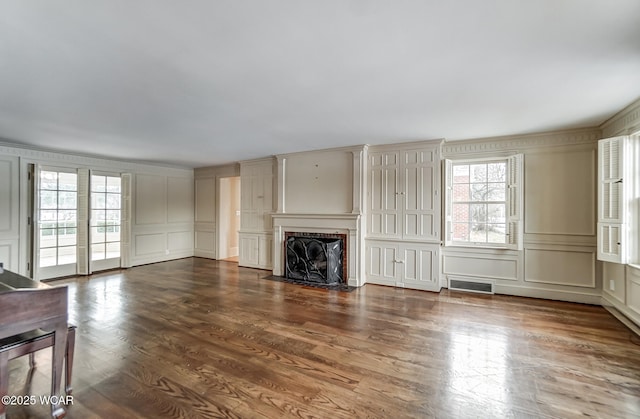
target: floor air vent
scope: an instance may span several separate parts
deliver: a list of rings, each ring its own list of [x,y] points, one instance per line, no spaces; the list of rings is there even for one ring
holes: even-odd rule
[[[449,289],[454,290],[493,294],[493,284],[489,283],[477,282],[458,280],[451,279],[449,282]]]

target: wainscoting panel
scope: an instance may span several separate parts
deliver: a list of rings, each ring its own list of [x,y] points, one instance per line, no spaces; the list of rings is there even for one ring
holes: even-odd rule
[[[195,232],[195,256],[204,257],[208,257],[215,258],[215,231],[199,231],[199,230]]]
[[[192,231],[178,231],[174,232],[169,232],[167,235],[167,248],[170,253],[181,251],[183,252],[191,250],[193,245],[194,240],[194,236]]]
[[[609,297],[622,304],[625,304],[626,290],[625,265],[605,262],[603,264],[603,290]]]
[[[627,304],[628,308],[634,312],[634,314],[640,317],[640,269],[629,267],[627,269],[627,287],[628,291],[627,298]]]
[[[596,249],[589,247],[582,248],[578,247],[573,248],[562,246],[555,247],[545,246],[545,248],[527,247],[524,252],[525,282],[530,282],[578,287],[596,288]]]
[[[144,256],[161,254],[164,255],[166,248],[166,233],[153,233],[151,234],[140,234],[134,235],[134,247],[136,256]]]
[[[498,279],[516,281],[518,280],[518,260],[517,255],[468,254],[453,254],[449,251],[443,256],[443,274],[450,275],[491,279]]]

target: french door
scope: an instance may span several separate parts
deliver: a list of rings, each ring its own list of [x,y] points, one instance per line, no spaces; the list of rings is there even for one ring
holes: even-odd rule
[[[40,169],[37,174],[36,197],[36,213],[35,246],[36,278],[41,279],[72,275],[76,273],[77,269],[78,185],[78,177],[76,172],[53,169]]]
[[[34,221],[34,277],[40,280],[79,274],[86,274],[96,271],[117,268],[121,265],[122,188],[121,174],[91,173],[86,169],[70,169],[46,168],[37,166],[35,172]]]
[[[121,229],[122,219],[121,215],[122,195],[121,175],[97,174],[91,174],[90,187],[90,227],[89,231],[90,239],[90,271],[96,271],[120,267],[121,245]]]

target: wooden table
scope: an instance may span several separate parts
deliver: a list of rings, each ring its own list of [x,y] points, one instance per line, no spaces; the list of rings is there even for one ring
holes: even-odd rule
[[[60,389],[64,357],[67,339],[68,293],[67,287],[53,287],[6,270],[0,273],[0,339],[37,329],[49,330],[54,332],[54,340],[52,362],[52,380],[51,393],[52,397],[51,411],[53,418],[60,418],[66,414],[60,402],[61,396]],[[8,353],[0,353],[0,397],[8,394]],[[5,405],[0,402],[0,419],[5,419]]]

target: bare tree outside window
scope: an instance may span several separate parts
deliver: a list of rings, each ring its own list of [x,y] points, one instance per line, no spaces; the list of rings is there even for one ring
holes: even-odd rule
[[[457,163],[453,164],[452,195],[452,241],[459,242],[497,244],[506,244],[506,200],[507,178],[507,161],[493,161],[461,164]]]

